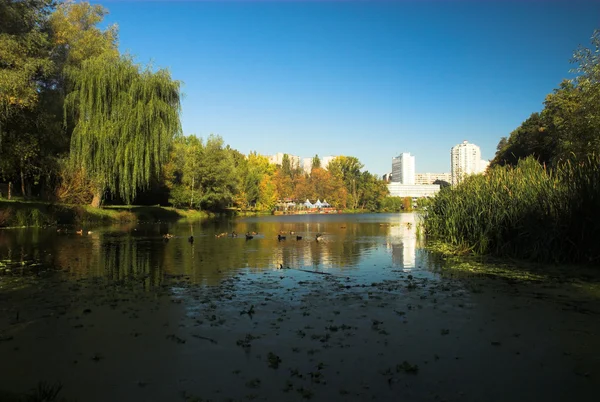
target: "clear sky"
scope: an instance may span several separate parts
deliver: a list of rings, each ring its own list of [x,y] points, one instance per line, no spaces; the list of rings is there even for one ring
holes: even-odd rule
[[[569,75],[571,53],[580,44],[588,45],[594,29],[600,28],[600,1],[422,1],[225,1],[93,1],[110,9],[106,21],[119,23],[120,50],[134,55],[139,62],[170,69],[173,77],[183,82],[184,97],[182,119],[184,133],[206,137],[212,133],[221,135],[226,143],[244,153],[255,151],[262,154],[283,152],[303,157],[345,154],[358,157],[368,171],[381,175],[391,170],[391,159],[403,151],[416,155],[416,172],[450,172],[450,148],[465,139],[480,146],[483,159],[492,159],[497,144],[533,112],[541,110],[544,97]]]

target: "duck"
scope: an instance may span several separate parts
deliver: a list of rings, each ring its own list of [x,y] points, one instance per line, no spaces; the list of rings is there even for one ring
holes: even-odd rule
[[[296,233],[294,231],[290,231],[289,233],[290,235],[294,235]]]
[[[286,236],[282,236],[281,234],[278,234],[278,241],[286,240]]]
[[[77,229],[76,234],[81,235],[83,234],[83,230],[81,229],[79,230],[78,231]]]
[[[232,237],[238,237],[238,234],[234,231],[232,231],[231,236]]]
[[[174,235],[167,233],[163,235],[164,242],[165,241],[167,241],[174,237]]]
[[[298,235],[296,237],[297,242],[298,241],[302,240],[303,237]]]
[[[253,239],[253,235],[251,235],[248,231],[245,236],[246,240],[249,240]]]
[[[88,230],[87,234],[90,235],[94,232],[89,230]]]
[[[316,241],[320,241],[323,240],[323,235],[321,233],[317,233],[315,239],[316,237]]]
[[[194,238],[192,234],[191,236],[188,237],[188,241],[189,243],[193,243],[194,242]]]

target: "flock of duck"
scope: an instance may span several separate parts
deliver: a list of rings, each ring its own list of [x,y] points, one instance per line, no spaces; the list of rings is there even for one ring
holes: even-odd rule
[[[285,232],[287,231],[280,231],[277,236],[278,241],[284,241],[287,239],[287,235],[294,235],[297,241],[303,240],[303,236],[297,234],[293,231]],[[231,237],[235,238],[239,236],[235,231],[230,232],[232,233],[223,232],[215,235],[216,238],[226,237]],[[255,235],[258,235],[258,233],[253,231],[251,232],[245,232],[245,239],[249,240],[253,239]],[[165,242],[169,241],[175,235],[169,233],[165,233],[162,237]],[[323,233],[317,233],[315,237],[315,241],[319,242],[323,240]],[[74,232],[78,235],[83,235],[84,232],[82,228]],[[194,243],[194,236],[192,235],[187,238],[189,243]],[[67,229],[58,229],[56,233],[68,233]],[[93,233],[92,231],[87,231],[88,236]]]
[[[287,238],[287,234],[294,235],[297,241],[303,240],[303,236],[298,235],[293,231],[288,232],[280,231],[277,236],[278,241],[285,241]],[[239,236],[235,231],[230,232],[232,233],[223,232],[215,235],[216,238],[227,237],[231,237],[235,238]],[[245,232],[245,239],[249,240],[253,239],[255,235],[258,235],[258,233],[253,231],[251,232]],[[165,243],[175,236],[174,235],[167,233],[162,236]],[[318,242],[322,241],[324,237],[322,233],[317,233],[314,239]],[[189,244],[194,242],[194,237],[189,235],[188,240]]]

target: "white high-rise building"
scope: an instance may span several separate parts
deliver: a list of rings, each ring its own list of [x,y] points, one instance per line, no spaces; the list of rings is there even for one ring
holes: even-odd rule
[[[451,149],[451,175],[452,185],[458,184],[466,175],[481,173],[484,166],[482,162],[480,147],[465,140],[460,144],[458,144]]]
[[[398,156],[392,159],[392,182],[399,183],[406,185],[415,185],[415,157],[410,155],[410,153],[403,153]]]

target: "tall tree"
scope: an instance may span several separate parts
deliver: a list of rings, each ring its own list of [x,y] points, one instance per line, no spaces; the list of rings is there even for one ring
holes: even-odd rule
[[[180,115],[180,83],[173,80],[167,70],[152,71],[148,68],[143,69],[127,57],[116,58],[108,53],[82,62],[82,67],[66,70],[74,88],[65,98],[65,118],[73,117],[75,124],[71,141],[71,158],[74,168],[82,167],[87,175],[93,179],[97,190],[91,205],[99,206],[106,190],[118,195],[129,203],[135,196],[138,189],[148,186],[153,175],[159,175],[161,164],[167,160],[169,147],[173,138],[181,133]]]
[[[1,0],[0,5],[0,179],[9,180],[9,188],[15,176],[20,176],[22,193],[25,193],[25,178],[33,168],[29,162],[39,160],[40,142],[37,138],[36,132],[39,122],[38,117],[43,86],[43,82],[52,72],[54,65],[50,57],[51,49],[48,31],[47,17],[52,10],[53,1],[48,0]]]
[[[52,36],[55,47],[54,54],[59,63],[71,67],[79,67],[86,60],[109,52],[114,58],[118,56],[117,42],[118,30],[116,25],[112,25],[103,30],[98,26],[103,20],[108,11],[100,5],[92,5],[87,2],[65,2],[59,4],[50,17],[50,25],[52,29]]]
[[[311,168],[311,170],[314,169],[323,167],[321,165],[321,161],[318,155],[315,155],[312,159]]]
[[[328,170],[335,176],[341,179],[343,182],[347,191],[348,197],[347,205],[351,208],[354,209],[358,208],[360,202],[358,189],[359,190],[361,175],[361,170],[364,165],[356,157],[340,156],[331,161],[328,166]]]
[[[200,206],[205,209],[214,210],[219,210],[223,209],[231,204],[238,189],[237,173],[233,154],[230,149],[223,146],[223,140],[220,136],[210,135],[205,144],[199,166],[198,175],[200,179],[200,186],[202,194],[200,198]]]
[[[22,108],[31,108],[37,103],[39,96],[40,80],[49,74],[53,66],[50,56],[50,46],[47,23],[47,17],[53,2],[49,0],[30,0],[26,1],[14,0],[1,0],[0,5],[0,118],[4,118]]]

